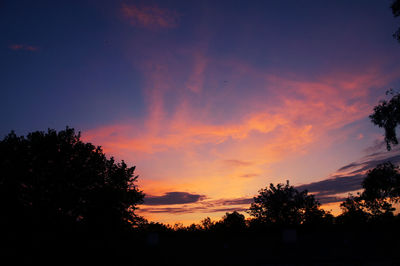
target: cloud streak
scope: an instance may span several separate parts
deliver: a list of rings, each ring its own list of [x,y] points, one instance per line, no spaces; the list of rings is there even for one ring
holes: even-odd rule
[[[123,4],[121,10],[124,17],[128,20],[130,24],[134,26],[139,27],[150,29],[175,28],[178,24],[179,16],[177,12],[168,9],[155,6],[146,6],[140,7],[132,5]]]
[[[188,202],[183,203],[179,206],[174,207],[164,206],[167,205],[174,205],[178,201],[173,201],[174,203],[167,204],[168,200],[167,201],[163,200],[160,201],[161,204],[153,204],[153,202],[150,204],[147,203],[150,207],[146,206],[146,204],[146,200],[143,206],[139,210],[139,212],[146,213],[167,213],[171,214],[196,213],[196,212],[203,213],[227,212],[238,211],[245,211],[248,209],[248,205],[253,201],[253,198],[248,198],[242,197],[240,198],[225,199],[211,200],[195,200]],[[167,196],[171,193],[166,193]]]
[[[229,159],[231,160],[224,160],[223,163],[228,166],[234,167],[249,166],[253,164],[252,162],[239,160],[233,159]]]
[[[19,50],[28,51],[34,52],[38,51],[39,48],[34,46],[23,44],[13,44],[9,46],[9,49],[16,51],[21,51]]]
[[[344,200],[344,196],[336,196],[339,194],[350,193],[362,189],[362,182],[366,176],[366,174],[369,170],[374,168],[379,164],[389,161],[395,164],[400,164],[400,150],[398,148],[390,152],[379,152],[368,155],[358,161],[350,163],[340,168],[329,178],[324,180],[302,185],[295,187],[299,190],[307,190],[315,195],[318,200],[322,203],[326,203],[339,202]]]
[[[239,177],[246,178],[251,178],[259,176],[258,174],[250,173],[246,174],[239,175],[241,176]]]
[[[206,197],[203,195],[187,193],[188,192],[168,192],[161,196],[146,196],[143,205],[168,205],[183,204],[194,203],[202,200]]]

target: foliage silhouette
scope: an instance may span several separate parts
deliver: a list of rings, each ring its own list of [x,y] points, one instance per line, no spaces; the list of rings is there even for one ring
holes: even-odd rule
[[[400,16],[400,0],[394,0],[391,6],[392,12],[395,18]],[[400,42],[400,26],[399,28],[392,36]]]
[[[381,101],[378,105],[374,107],[374,112],[369,116],[372,122],[380,127],[384,128],[385,132],[385,141],[387,145],[387,150],[391,150],[392,145],[397,145],[398,141],[396,133],[396,128],[400,121],[400,94],[393,91],[393,89],[391,89],[386,92],[387,95],[391,93],[392,97],[389,102],[385,100]],[[391,7],[394,17],[400,17],[400,0],[393,0]],[[400,26],[397,31],[392,36],[400,42]]]
[[[400,197],[400,174],[399,167],[394,166],[391,162],[387,162],[377,166],[376,168],[369,170],[367,176],[364,180],[362,184],[364,190],[360,196],[364,203],[366,207],[374,216],[383,215],[392,215],[394,210],[391,203],[399,201]]]
[[[400,94],[392,92],[394,90],[390,90],[386,93],[393,95],[389,101],[383,100],[376,107],[375,105],[373,113],[369,116],[373,124],[385,129],[385,141],[387,145],[387,150],[391,150],[392,145],[398,145],[398,140],[396,134],[396,128],[400,121]]]
[[[309,195],[306,190],[301,192],[297,191],[294,187],[289,185],[289,181],[285,184],[279,184],[275,187],[272,183],[269,188],[261,189],[258,196],[254,198],[254,202],[252,203],[248,212],[258,220],[263,223],[270,224],[288,225],[311,224],[319,223],[331,217],[330,215],[320,208],[320,203],[315,199],[313,195]]]
[[[217,223],[217,226],[222,228],[224,230],[231,231],[235,232],[242,231],[246,228],[246,223],[244,215],[241,214],[236,211],[235,211],[231,213],[228,212],[223,216],[221,221]]]
[[[46,133],[37,131],[21,137],[12,132],[0,142],[0,203],[3,217],[1,228],[17,230],[29,228],[30,231],[69,230],[79,227],[103,233],[110,231],[120,231],[130,228],[140,220],[135,213],[135,205],[141,202],[145,195],[134,185],[137,177],[133,175],[135,167],[128,167],[124,161],[116,163],[113,158],[107,159],[100,147],[96,147],[89,143],[85,143],[80,140],[80,134],[75,134],[75,130],[67,127],[64,131],[57,132],[49,129]]]
[[[346,224],[356,224],[365,223],[371,221],[377,221],[393,217],[395,208],[393,208],[392,203],[400,201],[400,174],[399,167],[394,166],[391,162],[385,162],[387,163],[380,164],[373,169],[369,170],[366,177],[362,183],[363,191],[362,193],[355,197],[351,195],[341,204],[341,207],[343,212],[338,218],[338,222]]]
[[[202,230],[206,231],[210,231],[214,229],[215,224],[211,219],[210,217],[207,217],[205,218],[200,222]]]
[[[342,202],[340,206],[342,210],[342,214],[337,217],[337,222],[341,224],[350,225],[358,225],[366,223],[370,218],[370,214],[369,213],[365,211],[364,206],[361,201],[362,201],[360,197],[355,197],[351,195],[349,195],[344,202]]]

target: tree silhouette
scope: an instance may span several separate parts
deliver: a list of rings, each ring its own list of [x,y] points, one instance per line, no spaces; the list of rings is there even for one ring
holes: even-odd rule
[[[207,217],[205,218],[200,222],[201,226],[202,229],[206,231],[210,231],[214,228],[215,224],[211,219],[210,217]]]
[[[395,18],[400,16],[400,0],[394,0],[391,6],[392,12]],[[399,28],[392,36],[400,42],[400,26]]]
[[[384,100],[380,102],[377,106],[374,107],[374,112],[369,116],[372,122],[379,127],[384,128],[385,132],[385,139],[387,146],[387,150],[391,150],[391,145],[398,145],[398,140],[396,134],[396,128],[400,121],[400,94],[394,94],[393,90],[389,90],[386,94],[393,94],[392,98],[388,101]]]
[[[359,197],[355,197],[351,195],[349,195],[344,202],[342,202],[340,206],[342,210],[342,214],[337,217],[337,221],[342,224],[349,224],[353,225],[355,224],[357,225],[362,224],[368,221],[370,217],[370,214],[363,209],[365,208],[362,203],[362,199]]]
[[[391,89],[386,92],[387,96],[389,94],[393,95],[389,102],[385,100],[381,101],[378,105],[374,107],[374,112],[369,116],[372,122],[379,127],[384,128],[385,132],[385,141],[387,145],[387,150],[391,150],[391,145],[397,145],[398,141],[396,133],[396,128],[400,121],[400,93],[394,93],[393,89]],[[392,12],[395,18],[400,16],[400,0],[394,0],[391,6]],[[400,42],[400,27],[392,36]]]
[[[341,206],[343,213],[337,218],[343,223],[348,223],[352,224],[365,222],[373,220],[379,220],[382,218],[393,217],[393,213],[395,209],[392,205],[393,202],[400,202],[400,174],[399,167],[394,166],[391,162],[386,162],[368,171],[366,178],[362,181],[363,192],[355,197],[351,195],[341,204]]]
[[[373,215],[392,214],[394,210],[391,203],[395,202],[399,202],[400,198],[400,176],[399,167],[394,166],[391,162],[387,162],[377,166],[373,169],[369,170],[367,176],[364,180],[362,184],[364,190],[362,194],[361,193],[361,198],[366,206],[367,209],[370,210]]]
[[[246,228],[246,224],[244,215],[241,214],[236,211],[235,211],[231,213],[228,212],[224,215],[222,219],[221,224],[226,230],[231,231],[240,231],[245,229]]]
[[[317,223],[325,219],[327,214],[320,207],[320,203],[315,199],[313,195],[309,195],[306,190],[301,192],[297,191],[294,187],[289,185],[289,181],[285,184],[278,184],[276,187],[272,184],[268,187],[259,191],[259,195],[255,198],[248,212],[258,220],[263,223],[271,224],[290,225]]]
[[[75,134],[75,130],[67,127],[64,131],[57,132],[49,129],[46,133],[37,131],[21,137],[12,132],[0,142],[0,204],[2,211],[2,229],[13,228],[17,230],[22,228],[33,227],[34,230],[69,229],[79,226],[105,231],[126,229],[135,224],[138,218],[135,214],[135,205],[141,202],[144,196],[138,189],[135,184],[137,177],[133,175],[135,167],[128,167],[124,161],[116,163],[113,158],[107,159],[100,147],[96,147],[89,143],[85,143],[80,140],[80,134]]]

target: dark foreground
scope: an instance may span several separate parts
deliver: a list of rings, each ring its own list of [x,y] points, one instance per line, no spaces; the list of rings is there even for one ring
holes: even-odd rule
[[[160,232],[154,231],[140,231],[128,233],[98,234],[83,232],[73,232],[56,233],[46,232],[16,233],[8,232],[1,235],[1,265],[21,264],[52,265],[283,265],[400,265],[400,226],[396,224],[380,225],[348,226],[332,225],[321,228],[315,227],[282,228],[272,227],[239,232],[169,231]]]

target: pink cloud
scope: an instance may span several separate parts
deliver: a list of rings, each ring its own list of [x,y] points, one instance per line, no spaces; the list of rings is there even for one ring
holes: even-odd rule
[[[12,50],[18,51],[17,50],[34,51],[38,51],[38,47],[33,46],[29,45],[19,44],[13,44],[8,47]]]
[[[151,156],[175,150],[195,153],[204,146],[211,146],[222,160],[232,159],[245,161],[252,160],[254,156],[256,161],[263,159],[264,163],[279,160],[286,154],[304,150],[311,143],[316,143],[328,130],[336,129],[368,115],[371,109],[368,99],[368,86],[382,86],[386,81],[379,78],[381,73],[376,72],[348,75],[335,74],[337,78],[328,76],[312,80],[273,75],[244,64],[231,64],[235,77],[231,78],[231,83],[243,83],[248,80],[256,86],[265,87],[265,93],[262,89],[255,96],[251,94],[235,95],[228,99],[234,107],[241,111],[235,120],[213,121],[219,112],[229,117],[233,109],[222,110],[218,105],[226,96],[224,90],[213,92],[211,98],[207,91],[200,91],[196,98],[192,98],[190,93],[175,82],[186,77],[181,74],[186,73],[188,78],[201,72],[205,83],[210,76],[210,70],[202,67],[202,72],[195,68],[190,72],[181,71],[181,65],[170,54],[153,62],[143,62],[142,67],[146,80],[144,91],[147,100],[148,114],[145,118],[90,130],[85,133],[86,139],[103,145],[105,149],[115,154],[139,153]],[[168,102],[169,112],[165,103],[167,95],[176,95],[180,100],[175,103]],[[272,104],[267,104],[263,101],[266,97],[274,99]],[[199,99],[206,104],[202,106],[195,105]],[[234,87],[231,93],[237,93],[242,90]],[[242,154],[233,158],[229,153]],[[195,54],[192,58],[195,63],[198,58]],[[205,58],[200,61],[210,61],[210,58]],[[279,94],[274,95],[274,90],[279,90]],[[213,60],[212,65],[219,64]],[[139,131],[136,125],[141,125]],[[246,109],[241,110],[241,105]]]
[[[131,25],[150,29],[173,28],[177,26],[179,17],[178,13],[172,10],[156,7],[158,6],[150,6],[140,7],[132,5],[123,4],[121,9],[124,17],[128,20]]]

